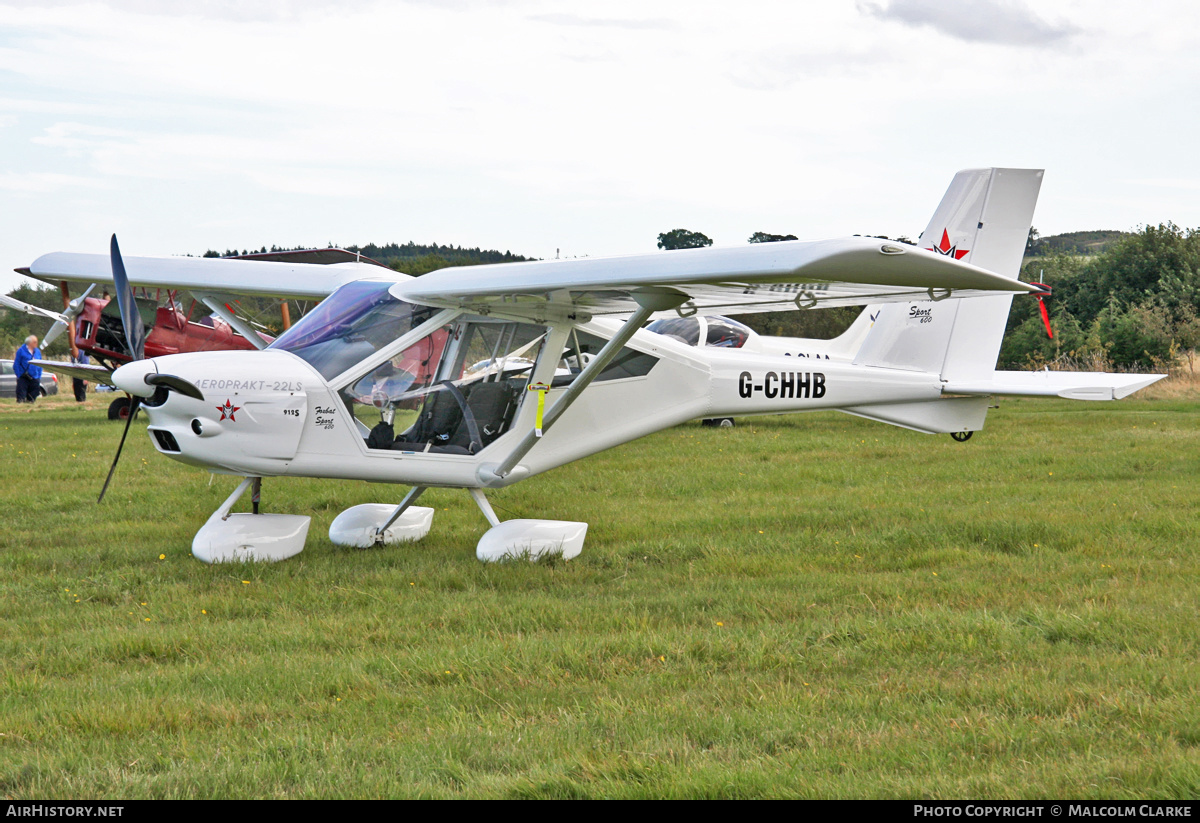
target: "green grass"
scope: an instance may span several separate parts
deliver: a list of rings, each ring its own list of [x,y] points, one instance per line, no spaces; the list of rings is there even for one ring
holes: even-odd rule
[[[0,401],[0,468],[6,487],[0,541],[0,794],[13,798],[146,797],[609,797],[1194,798],[1200,794],[1200,619],[1196,604],[1200,542],[1200,403],[1179,399],[1099,404],[1010,399],[966,445],[830,413],[740,421],[733,431],[681,426],[490,495],[500,516],[580,519],[592,524],[579,559],[483,566],[472,553],[487,524],[465,492],[429,491],[421,501],[438,509],[432,533],[420,544],[365,551],[336,548],[325,536],[332,518],[355,503],[398,500],[403,488],[283,478],[264,482],[264,508],[314,517],[305,553],[276,565],[206,566],[190,558],[190,538],[236,484],[158,457],[136,422],[107,500],[94,503],[120,433],[95,399],[82,408],[64,399],[31,409]]]

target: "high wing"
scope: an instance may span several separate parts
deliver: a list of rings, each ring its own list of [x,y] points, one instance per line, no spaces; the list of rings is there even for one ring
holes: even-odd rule
[[[398,281],[392,291],[397,298],[422,304],[520,316],[538,316],[549,308],[600,315],[622,315],[634,310],[634,292],[664,288],[688,297],[680,313],[726,314],[976,296],[1036,292],[1038,288],[926,250],[874,238],[853,237],[826,241],[793,241],[735,247],[692,249],[636,255],[445,268],[418,278],[387,270],[385,277]],[[346,282],[382,276],[379,265],[357,262],[316,265],[290,262],[188,257],[125,257],[128,276],[133,285],[216,293],[321,299]],[[42,256],[21,272],[47,282],[112,283],[108,256],[59,252]]]
[[[1040,289],[930,251],[874,238],[853,237],[816,242],[792,241],[733,247],[680,250],[630,256],[543,261],[443,269],[399,284],[391,289],[395,297],[417,303],[515,315],[536,315],[550,307],[565,311],[582,310],[594,315],[620,315],[633,311],[635,291],[665,288],[687,296],[680,313],[727,314],[921,300],[1036,292]]]
[[[190,290],[205,293],[270,296],[298,299],[322,299],[342,284],[385,272],[396,279],[407,279],[407,275],[381,269],[378,265],[364,262],[344,262],[327,265],[308,263],[219,258],[173,257],[127,257],[124,261],[130,282],[135,286]],[[113,281],[110,256],[101,254],[55,252],[41,256],[26,269],[16,269],[21,273],[52,284],[62,281],[111,285]]]

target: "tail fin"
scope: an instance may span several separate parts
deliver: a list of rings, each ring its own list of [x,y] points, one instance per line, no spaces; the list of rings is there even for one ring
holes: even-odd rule
[[[938,373],[943,380],[963,380],[991,373],[995,367],[1011,302],[1011,294],[989,297],[885,304],[854,360],[856,364]],[[921,238],[922,247],[1009,277],[1017,278],[1044,172],[1039,170],[993,168],[961,171],[955,177]]]

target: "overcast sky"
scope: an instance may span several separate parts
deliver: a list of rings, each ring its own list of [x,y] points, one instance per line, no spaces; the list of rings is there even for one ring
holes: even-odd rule
[[[657,233],[679,227],[705,232],[720,245],[742,244],[753,231],[796,234],[804,240],[859,233],[917,235],[957,169],[983,165],[1046,168],[1035,224],[1044,234],[1172,221],[1200,227],[1199,14],[1191,2],[1101,2],[997,0],[823,0],[819,2],[540,2],[536,0],[342,0],[232,0],[71,2],[0,0],[0,267],[6,272],[52,250],[104,252],[114,231],[127,255],[199,254],[210,248],[406,242],[462,244],[543,257],[653,251]],[[5,292],[23,279],[0,274]]]

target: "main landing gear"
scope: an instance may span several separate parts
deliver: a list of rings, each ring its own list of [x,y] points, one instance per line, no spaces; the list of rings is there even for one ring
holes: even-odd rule
[[[588,524],[583,522],[523,519],[500,522],[481,489],[470,489],[470,493],[491,526],[477,544],[476,556],[482,563],[518,559],[536,560],[545,556],[560,555],[566,560],[578,556],[581,552]],[[362,504],[343,511],[331,524],[329,535],[332,542],[339,545],[361,548],[421,540],[430,530],[435,509],[411,505],[424,492],[424,487],[414,487],[398,506],[383,504]]]
[[[290,558],[303,550],[311,520],[308,516],[258,513],[261,477],[246,477],[197,533],[193,541],[193,556],[204,562],[272,562]],[[492,527],[478,541],[476,555],[482,563],[521,559],[535,560],[548,556],[558,555],[570,560],[581,553],[588,526],[585,522],[526,519],[517,519],[501,522],[481,489],[470,489],[470,493]],[[398,506],[386,504],[362,504],[343,511],[330,526],[329,539],[337,545],[360,548],[419,541],[431,530],[434,508],[412,505],[425,489],[415,486]],[[254,513],[231,513],[232,507],[251,488]]]
[[[966,442],[973,436],[974,432],[972,431],[964,431],[962,432],[952,432],[951,436],[955,441],[962,442]]]
[[[352,507],[339,514],[330,526],[329,535],[331,541],[339,545],[358,548],[368,548],[379,545],[389,545],[402,542],[414,542],[423,538],[431,530],[434,508],[411,505],[425,491],[425,487],[414,487],[397,507],[387,504],[364,504]]]
[[[493,562],[520,559],[536,560],[545,556],[560,555],[568,561],[581,553],[588,526],[586,522],[524,519],[515,519],[500,523],[481,489],[471,489],[470,493],[492,526],[477,543],[476,557],[483,562]]]

